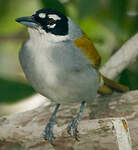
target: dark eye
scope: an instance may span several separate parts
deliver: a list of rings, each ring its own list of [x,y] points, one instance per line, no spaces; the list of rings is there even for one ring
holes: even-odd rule
[[[51,19],[48,20],[48,25],[52,25],[56,23],[56,21],[55,20],[51,18]]]

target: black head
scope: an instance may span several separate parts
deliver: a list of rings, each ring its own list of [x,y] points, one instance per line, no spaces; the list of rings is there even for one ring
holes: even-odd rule
[[[58,11],[51,9],[44,8],[39,10],[37,12],[30,17],[22,17],[15,20],[20,23],[30,27],[37,28],[38,28],[40,25],[42,29],[46,31],[45,32],[54,34],[55,35],[62,35],[60,36],[67,35],[68,33],[68,21],[67,17],[63,15],[63,14]]]

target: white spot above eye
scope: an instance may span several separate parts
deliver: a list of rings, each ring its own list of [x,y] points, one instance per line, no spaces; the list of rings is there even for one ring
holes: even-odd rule
[[[46,14],[44,13],[40,13],[39,16],[41,18],[45,18],[46,16]]]
[[[58,15],[54,14],[50,14],[49,16],[48,14],[48,17],[53,19],[56,20],[61,20],[61,19]]]

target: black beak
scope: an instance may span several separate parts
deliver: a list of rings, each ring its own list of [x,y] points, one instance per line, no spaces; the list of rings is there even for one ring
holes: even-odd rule
[[[39,25],[35,20],[33,16],[29,16],[25,17],[21,17],[16,19],[16,21],[20,23],[29,27],[37,28]]]

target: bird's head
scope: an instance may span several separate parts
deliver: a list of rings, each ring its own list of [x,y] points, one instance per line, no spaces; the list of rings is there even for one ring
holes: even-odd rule
[[[61,38],[68,36],[69,30],[69,22],[67,17],[58,11],[51,9],[44,8],[37,11],[31,16],[17,18],[16,21],[26,26],[31,30],[33,30],[33,32],[38,32],[38,30],[40,34],[48,34],[49,36],[53,36],[53,38],[58,37],[63,37]]]

